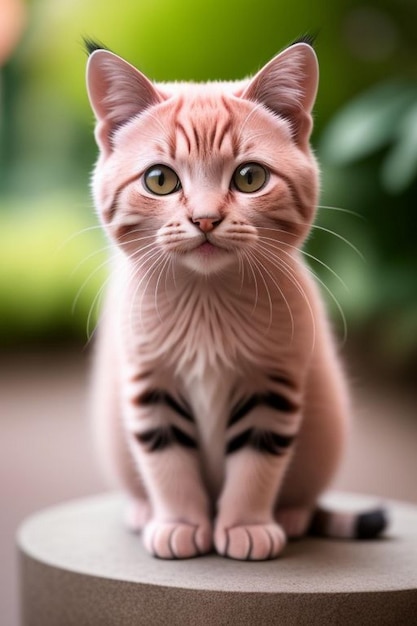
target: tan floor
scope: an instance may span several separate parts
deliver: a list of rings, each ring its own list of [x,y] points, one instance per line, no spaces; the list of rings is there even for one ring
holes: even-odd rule
[[[2,626],[18,626],[18,574],[15,558],[14,537],[17,524],[31,512],[62,501],[102,491],[105,485],[98,473],[93,456],[87,416],[87,356],[80,351],[76,352],[17,354],[0,361],[0,526],[0,622]],[[355,395],[356,416],[349,451],[335,486],[340,489],[373,494],[380,497],[400,499],[417,502],[417,400],[401,392],[368,384],[360,388],[356,384]]]

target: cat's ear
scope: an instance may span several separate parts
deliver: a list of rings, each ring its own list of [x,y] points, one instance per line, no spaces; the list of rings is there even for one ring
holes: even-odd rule
[[[86,80],[89,99],[97,120],[96,133],[96,140],[101,150],[106,154],[110,153],[112,149],[112,138],[116,130],[130,119],[152,105],[162,102],[164,98],[147,77],[123,59],[108,50],[98,49],[93,52],[88,59]]]
[[[277,55],[258,72],[240,94],[240,97],[261,103],[278,115],[289,120],[291,124],[294,139],[301,148],[306,148],[312,128],[312,121],[311,112],[316,96],[318,84],[318,64],[316,55],[312,47],[306,43],[296,43]]]

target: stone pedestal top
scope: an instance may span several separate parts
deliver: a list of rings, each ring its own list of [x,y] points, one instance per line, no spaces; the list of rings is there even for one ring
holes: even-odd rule
[[[165,561],[153,558],[144,551],[140,537],[128,532],[123,525],[123,498],[117,494],[105,494],[55,507],[36,514],[24,522],[18,533],[21,568],[23,626],[107,626],[193,624],[197,625],[248,624],[260,625],[277,624],[289,625],[358,624],[417,624],[417,507],[397,502],[388,503],[390,526],[382,538],[369,541],[350,541],[309,538],[289,543],[280,559],[264,562],[239,562],[212,555],[187,560]],[[333,498],[340,509],[356,504],[366,509],[372,504],[367,497],[355,497],[349,494],[335,494]]]

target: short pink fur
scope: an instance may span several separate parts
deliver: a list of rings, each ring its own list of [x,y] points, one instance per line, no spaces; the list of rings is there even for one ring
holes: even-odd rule
[[[268,559],[280,554],[288,537],[305,533],[319,496],[334,476],[343,449],[349,412],[346,388],[320,295],[299,251],[314,219],[318,190],[318,171],[309,143],[318,76],[316,56],[310,46],[301,42],[284,50],[251,79],[237,83],[177,84],[154,85],[130,64],[108,51],[98,50],[90,56],[87,75],[88,94],[97,119],[96,138],[101,150],[93,180],[93,195],[102,224],[114,245],[114,268],[98,334],[93,405],[97,435],[103,460],[130,497],[129,524],[142,531],[146,549],[161,558],[184,558],[214,550],[233,559]],[[241,421],[250,426],[297,437],[295,445],[284,455],[261,454],[248,446],[226,456],[225,442],[243,430],[240,422],[227,429],[232,403],[244,396],[261,392],[269,383],[273,372],[292,382],[285,392],[297,410],[290,414],[259,406]],[[138,443],[137,433],[174,423],[199,443],[196,450],[177,445],[151,454]],[[187,399],[196,423],[185,423],[162,405],[144,406],[137,401],[147,390],[162,388]],[[155,197],[143,185],[143,174],[150,166],[161,163],[174,169],[182,183],[180,192]],[[230,185],[234,170],[247,161],[261,163],[270,173],[266,185],[254,194],[240,193]],[[198,227],[198,219],[212,219],[217,226],[207,234]],[[199,246],[208,240],[212,245],[208,250]]]

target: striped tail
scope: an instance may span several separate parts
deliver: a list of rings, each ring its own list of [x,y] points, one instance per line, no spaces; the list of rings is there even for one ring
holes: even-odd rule
[[[334,511],[319,507],[314,514],[309,531],[309,535],[341,539],[372,539],[380,536],[387,527],[388,523],[388,518],[386,510],[382,508],[377,508],[366,511],[357,512],[341,511]]]

